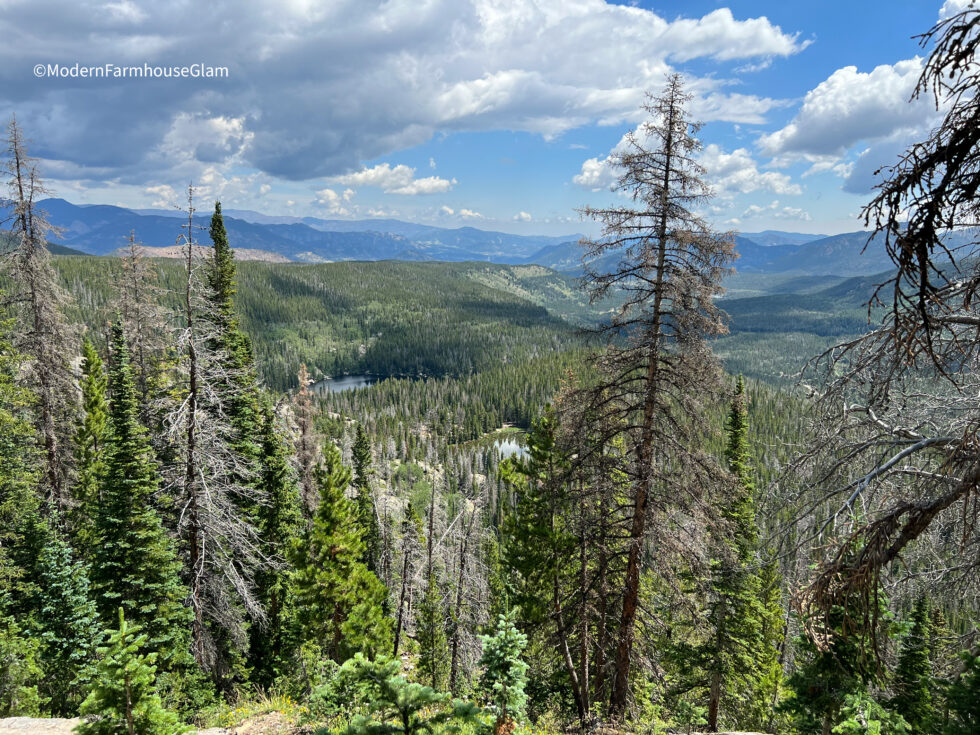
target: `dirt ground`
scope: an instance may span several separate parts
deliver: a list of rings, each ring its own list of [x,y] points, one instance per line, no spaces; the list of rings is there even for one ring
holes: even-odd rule
[[[233,729],[213,728],[196,731],[200,735],[307,735],[313,731],[308,728],[297,728],[288,722],[281,714],[271,713],[247,721]],[[14,718],[0,719],[0,735],[72,735],[73,728],[79,723],[79,719],[45,719],[18,717]]]

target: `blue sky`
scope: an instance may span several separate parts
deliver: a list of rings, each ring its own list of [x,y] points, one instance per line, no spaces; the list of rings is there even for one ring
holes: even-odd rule
[[[966,7],[968,0],[717,2],[709,1],[612,3],[601,0],[220,0],[206,5],[183,2],[0,0],[0,110],[18,115],[55,193],[72,201],[147,207],[169,207],[192,180],[204,200],[220,198],[226,207],[331,218],[392,217],[444,225],[554,234],[590,231],[575,209],[614,200],[609,154],[639,120],[644,89],[657,90],[668,71],[681,71],[694,95],[692,114],[705,121],[703,161],[717,195],[705,213],[718,227],[752,231],[767,229],[830,233],[860,229],[857,213],[870,194],[875,170],[929,131],[938,114],[927,101],[908,103],[925,53],[911,36],[924,32],[940,17]],[[227,80],[35,78],[34,64],[137,65],[200,64],[229,67]]]

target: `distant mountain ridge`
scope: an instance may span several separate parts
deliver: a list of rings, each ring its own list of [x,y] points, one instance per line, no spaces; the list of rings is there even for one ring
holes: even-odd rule
[[[390,219],[352,220],[330,220],[311,217],[273,216],[247,210],[228,209],[224,211],[226,227],[234,247],[256,251],[256,257],[273,260],[272,253],[299,262],[366,260],[445,261],[455,262],[476,261],[513,265],[540,265],[573,275],[582,271],[580,236],[531,236],[481,230],[473,227],[445,228]],[[736,235],[736,271],[746,274],[778,274],[804,276],[862,276],[887,270],[892,264],[879,238],[868,242],[869,232],[856,232],[827,236],[769,230]],[[63,234],[54,244],[91,254],[108,255],[124,246],[131,230],[146,247],[173,246],[181,232],[180,213],[155,210],[132,210],[109,205],[75,205],[62,199],[48,199],[39,203]],[[194,222],[202,228],[196,235],[203,245],[210,244],[206,231],[209,213],[201,211]],[[618,258],[616,252],[603,257],[601,266]]]

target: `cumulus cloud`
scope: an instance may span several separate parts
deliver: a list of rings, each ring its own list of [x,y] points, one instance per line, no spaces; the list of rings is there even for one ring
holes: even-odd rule
[[[483,219],[484,215],[479,212],[469,209],[465,208],[461,208],[458,213],[459,216],[465,219]]]
[[[751,219],[764,216],[774,219],[781,219],[805,221],[810,221],[811,217],[808,212],[800,208],[782,205],[777,199],[766,205],[751,205],[741,214],[741,219]],[[734,224],[741,220],[738,218],[730,221]]]
[[[725,8],[699,18],[667,20],[651,10],[600,0],[540,3],[535,0],[398,0],[319,3],[270,0],[217,0],[211,3],[135,3],[131,0],[4,0],[5,41],[0,50],[0,108],[15,110],[45,159],[69,162],[95,172],[109,166],[119,181],[146,181],[148,171],[170,170],[173,158],[200,166],[236,160],[273,176],[300,181],[354,172],[363,163],[424,142],[437,133],[480,130],[517,130],[553,136],[583,124],[634,119],[645,89],[658,88],[673,63],[696,59],[749,62],[797,53],[807,44],[764,18],[737,19]],[[37,62],[37,34],[44,35],[44,60],[51,63],[180,65],[199,62],[230,67],[227,79],[154,80],[33,79],[23,71]],[[727,93],[723,81],[710,74],[693,84],[697,114],[709,120],[758,121],[776,102],[765,98]],[[411,186],[419,192],[440,190],[442,179]]]
[[[328,188],[323,188],[315,192],[315,205],[327,215],[346,216],[350,215],[350,211],[345,205],[345,200],[342,194],[338,194],[335,190]]]
[[[154,208],[169,209],[174,208],[177,202],[177,194],[173,187],[166,185],[149,186],[144,188],[144,193],[151,198],[150,207]]]
[[[529,222],[533,219],[532,215],[525,211],[521,211],[513,216],[513,221],[524,222]]]
[[[968,9],[972,6],[975,8],[977,7],[975,0],[946,0],[941,9],[939,15],[939,20],[944,20]]]
[[[868,73],[861,72],[854,66],[843,67],[807,93],[799,111],[788,125],[772,133],[761,136],[758,142],[762,152],[775,157],[801,155],[840,156],[857,143],[886,138],[898,132],[923,128],[935,117],[935,111],[929,99],[920,99],[909,102],[923,67],[922,59],[914,58],[891,65],[880,65]]]
[[[450,190],[458,181],[454,178],[449,180],[434,176],[416,179],[414,168],[401,164],[392,167],[386,162],[370,168],[365,168],[354,173],[331,177],[330,181],[341,184],[356,186],[371,186],[381,188],[385,193],[407,195],[442,193]]]
[[[781,195],[802,195],[802,188],[797,184],[793,183],[788,175],[774,171],[760,171],[756,162],[748,150],[740,147],[728,154],[717,144],[709,144],[703,150],[700,161],[707,173],[707,177],[716,195],[724,198],[760,191],[766,191]]]
[[[746,148],[739,148],[729,153],[716,144],[708,144],[702,152],[700,162],[705,168],[708,180],[717,196],[726,198],[758,191],[765,191],[780,195],[800,195],[803,189],[787,175],[776,171],[760,171],[757,162]],[[620,176],[616,162],[617,156],[627,148],[627,139],[625,135],[605,158],[593,157],[583,162],[580,172],[573,177],[573,183],[594,190],[608,188],[615,184]]]

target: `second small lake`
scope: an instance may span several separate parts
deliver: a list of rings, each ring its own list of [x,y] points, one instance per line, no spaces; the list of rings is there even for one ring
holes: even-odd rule
[[[312,386],[312,390],[319,393],[334,393],[366,387],[378,382],[379,378],[371,375],[344,375],[342,376],[328,378],[315,382]]]

